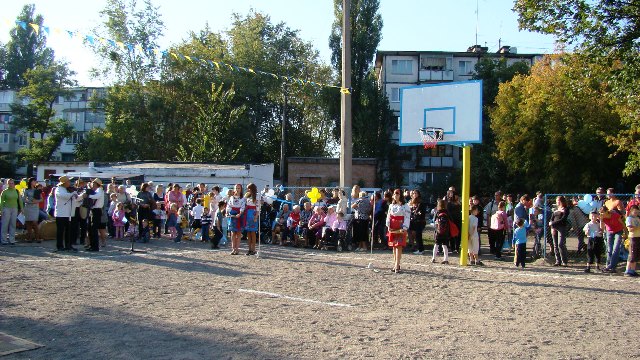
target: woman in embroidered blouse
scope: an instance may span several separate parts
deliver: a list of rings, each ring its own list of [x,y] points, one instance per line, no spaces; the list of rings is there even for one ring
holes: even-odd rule
[[[387,215],[386,224],[389,230],[389,235],[388,246],[393,249],[394,268],[391,270],[396,273],[400,273],[400,262],[403,248],[406,244],[407,234],[409,227],[411,212],[409,206],[403,203],[405,202],[400,189],[396,189],[393,194],[393,199],[389,207]]]
[[[261,205],[257,193],[257,188],[255,184],[251,183],[247,185],[247,192],[244,197],[245,205],[244,218],[245,228],[247,235],[249,249],[246,255],[255,255],[256,253],[255,249],[256,243],[256,236],[259,224],[258,223],[259,211],[257,211]]]
[[[232,234],[231,236],[232,242],[232,250],[231,255],[239,255],[239,250],[242,233],[244,226],[242,217],[245,209],[245,201],[243,197],[242,186],[241,184],[236,184],[233,193],[229,198],[227,205],[227,217],[229,217],[229,228]]]

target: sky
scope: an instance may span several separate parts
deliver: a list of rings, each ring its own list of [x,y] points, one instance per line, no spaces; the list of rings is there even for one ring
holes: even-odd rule
[[[477,30],[478,44],[489,47],[489,51],[498,51],[499,44],[517,47],[519,53],[552,53],[554,48],[554,38],[548,35],[518,31],[517,16],[512,10],[514,0],[452,0],[446,1],[424,0],[380,0],[380,10],[384,24],[382,33],[383,37],[378,50],[409,51],[464,51],[475,42]],[[269,15],[274,23],[283,22],[293,29],[299,30],[300,38],[312,43],[320,53],[322,60],[328,64],[331,56],[328,40],[334,18],[333,9],[333,0],[231,0],[227,1],[209,0],[152,0],[158,6],[166,27],[164,36],[160,43],[163,48],[187,39],[189,32],[202,30],[207,22],[212,31],[224,31],[230,28],[234,12],[245,16],[251,9]],[[30,3],[35,4],[37,13],[44,17],[44,24],[50,27],[90,34],[92,29],[101,21],[99,11],[104,8],[106,0],[32,0],[32,1],[4,1],[0,18],[0,42],[7,43],[9,30],[24,5]],[[47,44],[53,48],[58,59],[70,62],[70,67],[77,72],[76,78],[81,86],[101,86],[100,81],[89,77],[88,71],[96,60],[91,51],[84,47],[79,39],[71,39],[66,35],[51,34]]]

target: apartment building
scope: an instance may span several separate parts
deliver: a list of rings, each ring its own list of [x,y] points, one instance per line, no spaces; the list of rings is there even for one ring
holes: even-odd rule
[[[84,137],[87,132],[94,128],[104,128],[105,118],[104,110],[99,106],[94,109],[92,99],[104,97],[106,89],[94,87],[79,87],[71,89],[72,93],[70,96],[56,99],[54,106],[56,117],[66,119],[73,127],[74,131],[71,137],[65,139],[53,156],[53,161],[73,161],[75,157],[74,153],[76,144]],[[0,90],[0,154],[11,154],[28,145],[28,137],[26,133],[17,130],[12,124],[11,104],[21,100],[16,96],[16,92],[12,90]]]
[[[378,51],[376,56],[375,65],[379,87],[386,93],[395,116],[400,117],[400,88],[432,83],[469,81],[473,78],[476,64],[483,58],[498,59],[505,58],[509,65],[518,62],[524,62],[530,66],[542,58],[543,54],[519,54],[515,47],[503,46],[495,53],[488,52],[488,48],[475,45],[462,52],[430,51]],[[439,145],[435,149],[425,150],[420,146],[400,147],[400,165],[403,181],[401,185],[418,187],[423,184],[431,185],[443,182],[447,183],[455,170],[461,167],[462,153],[459,148],[451,145]],[[399,143],[398,122],[395,122],[391,131],[391,142]],[[388,177],[390,166],[383,162],[380,166],[384,177]]]

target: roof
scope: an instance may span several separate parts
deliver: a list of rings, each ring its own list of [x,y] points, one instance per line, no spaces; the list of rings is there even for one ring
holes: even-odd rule
[[[267,165],[265,164],[252,164],[248,165],[242,164],[233,164],[229,165],[195,162],[173,162],[151,161],[133,161],[129,162],[109,163],[96,163],[95,168],[110,168],[115,170],[120,169],[156,169],[160,168],[181,169],[193,169],[195,168],[201,170],[248,170],[248,166],[254,166]]]
[[[339,163],[339,158],[315,157],[290,157],[286,159],[290,163],[327,163],[331,164],[335,163]],[[378,159],[374,158],[353,158],[352,161],[353,164],[376,164]]]

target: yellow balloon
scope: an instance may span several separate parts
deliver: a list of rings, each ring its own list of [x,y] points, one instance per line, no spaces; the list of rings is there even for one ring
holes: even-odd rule
[[[319,192],[318,188],[314,187],[315,188],[312,188],[311,192],[308,193],[308,196],[312,202],[313,203],[317,203],[320,198],[321,198],[322,194]]]
[[[27,185],[26,181],[22,180],[19,184],[23,189],[26,189],[27,187]]]

